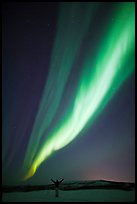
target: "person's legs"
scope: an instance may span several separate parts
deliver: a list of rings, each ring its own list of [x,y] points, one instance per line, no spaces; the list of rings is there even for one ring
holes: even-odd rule
[[[59,191],[57,187],[56,186],[55,193],[55,197],[58,197],[59,195]]]

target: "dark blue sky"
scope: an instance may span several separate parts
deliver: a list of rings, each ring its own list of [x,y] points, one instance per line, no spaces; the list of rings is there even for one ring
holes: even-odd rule
[[[55,38],[59,3],[4,3],[2,10],[2,117],[3,123],[2,150],[3,162],[2,166],[3,172],[3,184],[13,184],[20,183],[19,176],[21,167],[31,132],[38,109],[39,104],[48,74],[52,50]],[[33,178],[26,182],[36,184],[40,184],[50,182],[50,178],[79,179],[104,179],[120,181],[134,181],[135,177],[135,100],[135,78],[133,73],[123,84],[116,94],[111,100],[106,107],[91,126],[83,132],[83,134],[67,146],[54,154],[44,163],[40,167]],[[113,10],[113,7],[106,5]],[[104,18],[108,18],[107,13]],[[102,14],[98,12],[97,16]]]

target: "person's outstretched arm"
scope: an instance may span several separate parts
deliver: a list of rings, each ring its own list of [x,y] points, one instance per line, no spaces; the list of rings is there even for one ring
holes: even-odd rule
[[[60,179],[62,180],[58,183],[60,183],[65,179]]]
[[[52,179],[50,180],[54,183],[56,182]]]

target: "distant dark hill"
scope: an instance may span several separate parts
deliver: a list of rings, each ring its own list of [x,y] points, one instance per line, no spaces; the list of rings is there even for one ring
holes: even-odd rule
[[[90,180],[84,181],[77,181],[73,180],[75,181],[64,181],[60,186],[60,190],[70,190],[93,189],[118,189],[122,190],[131,191],[135,188],[135,183],[123,182],[118,182],[102,180],[88,181]],[[47,185],[30,185],[12,186],[3,186],[2,190],[3,190],[4,193],[15,192],[27,192],[31,191],[48,190],[54,190],[54,184],[49,184]]]

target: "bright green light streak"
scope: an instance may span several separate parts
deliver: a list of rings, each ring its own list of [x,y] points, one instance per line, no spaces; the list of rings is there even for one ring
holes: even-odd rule
[[[57,27],[57,33],[55,41],[51,58],[50,70],[46,85],[44,90],[41,102],[39,106],[38,114],[37,114],[31,135],[25,159],[25,166],[30,166],[39,148],[40,144],[40,140],[43,135],[51,123],[55,116],[59,106],[66,83],[74,62],[77,55],[83,39],[88,29],[94,13],[98,4],[84,3],[78,3],[72,2],[74,3],[61,3],[59,17]],[[73,16],[75,16],[75,23],[73,23]]]
[[[83,73],[82,73],[78,91],[74,102],[74,106],[71,112],[64,118],[64,122],[60,123],[40,150],[37,154],[25,179],[33,176],[36,170],[42,162],[50,156],[53,152],[62,148],[71,142],[82,130],[85,127],[89,120],[93,119],[96,115],[100,113],[101,111],[123,82],[132,72],[134,68],[134,49],[135,31],[134,27],[135,23],[134,16],[135,16],[134,9],[134,4],[130,3],[122,4],[117,12],[115,23],[110,28],[110,32],[106,36],[105,40],[96,59],[96,63],[93,70],[92,63],[92,56],[88,55],[83,66]]]

